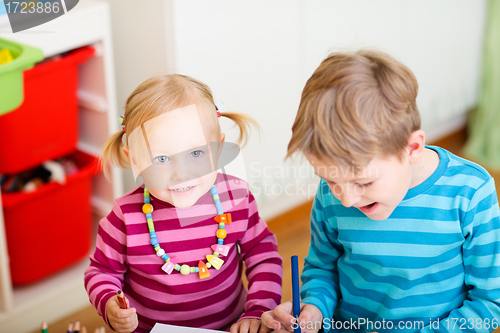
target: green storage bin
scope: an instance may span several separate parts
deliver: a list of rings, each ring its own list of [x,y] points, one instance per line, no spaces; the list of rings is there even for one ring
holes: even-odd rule
[[[32,68],[34,64],[44,59],[43,52],[39,49],[0,38],[0,50],[8,48],[14,60],[4,64],[0,65],[0,116],[3,114],[16,109],[22,102],[24,97],[23,78],[23,71],[27,69]]]

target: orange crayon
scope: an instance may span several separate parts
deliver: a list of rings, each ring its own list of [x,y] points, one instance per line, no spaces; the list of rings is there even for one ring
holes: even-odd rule
[[[125,296],[121,290],[118,290],[117,295],[118,303],[121,309],[128,309],[128,308]]]

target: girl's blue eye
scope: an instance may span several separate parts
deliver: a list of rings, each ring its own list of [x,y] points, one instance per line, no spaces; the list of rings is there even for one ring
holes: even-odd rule
[[[169,160],[168,156],[162,155],[161,156],[157,156],[154,160],[156,162],[163,163],[168,161]]]
[[[204,153],[200,150],[195,150],[197,151],[193,151],[191,154],[191,156],[195,157],[199,157]]]

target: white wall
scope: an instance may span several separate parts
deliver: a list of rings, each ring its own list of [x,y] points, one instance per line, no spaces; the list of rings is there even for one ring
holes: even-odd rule
[[[260,206],[261,213],[266,217],[270,217],[314,195],[316,180],[310,176],[312,172],[300,167],[301,175],[295,177],[291,171],[297,163],[283,162],[294,118],[299,104],[301,91],[306,81],[324,57],[334,50],[357,49],[363,47],[374,47],[392,54],[413,70],[420,84],[420,90],[417,102],[423,118],[423,127],[433,140],[465,121],[465,112],[476,104],[481,60],[486,8],[486,0],[354,0],[349,1],[291,0],[217,1],[195,0],[173,0],[172,5],[174,58],[175,70],[202,80],[212,88],[216,97],[226,102],[226,109],[250,113],[261,125],[264,132],[260,141],[256,136],[243,151],[248,180]],[[229,133],[233,133],[228,123],[223,124]]]
[[[166,23],[165,10],[166,2],[162,0],[147,0],[147,6],[141,5],[135,0],[104,0],[110,4],[114,53],[118,111],[119,115],[124,115],[125,100],[139,84],[150,77],[167,71]],[[124,186],[127,191],[135,187],[135,182],[131,171],[127,170],[124,174]]]
[[[487,0],[288,0],[218,1],[196,0],[146,0],[139,5],[131,0],[108,0],[112,5],[113,24],[119,106],[123,106],[126,97],[137,84],[147,77],[162,71],[175,72],[190,75],[208,84],[213,90],[216,100],[224,101],[226,110],[234,110],[250,114],[259,122],[263,129],[261,138],[254,136],[242,154],[246,169],[247,178],[258,201],[261,214],[266,218],[276,215],[313,196],[317,181],[308,167],[299,165],[297,161],[283,161],[302,89],[307,79],[325,56],[333,50],[375,47],[394,55],[413,70],[420,84],[418,104],[423,120],[423,127],[431,139],[436,139],[463,123],[466,111],[477,103],[482,48]],[[230,121],[222,119],[221,123],[229,138],[235,138],[236,133]]]

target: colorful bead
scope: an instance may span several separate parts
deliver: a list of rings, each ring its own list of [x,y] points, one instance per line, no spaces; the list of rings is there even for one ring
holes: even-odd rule
[[[223,213],[222,207],[220,201],[220,200],[217,199],[215,200],[214,201],[218,215],[224,214]]]
[[[216,234],[217,238],[222,239],[224,239],[226,237],[227,233],[225,230],[226,229],[218,229]]]
[[[218,270],[219,270],[224,262],[222,259],[215,257],[212,255],[207,255],[207,260],[212,266]],[[208,266],[208,263],[207,264]]]
[[[182,265],[180,271],[180,273],[184,275],[188,275],[191,271],[191,270],[190,266],[186,265]]]
[[[143,213],[147,214],[148,213],[152,213],[153,211],[153,206],[149,203],[145,203],[142,207],[142,209]]]
[[[231,224],[232,221],[231,214],[229,213],[224,214],[220,213],[220,214],[214,217],[214,219],[215,221],[220,223]]]
[[[166,262],[162,267],[162,270],[166,272],[167,274],[171,274],[171,273],[173,270],[175,265],[176,264],[171,261]]]
[[[229,250],[229,246],[223,245],[224,238],[228,235],[225,229],[225,224],[231,224],[231,216],[229,213],[225,214],[223,213],[217,190],[215,186],[212,186],[211,190],[218,215],[213,219],[219,223],[219,228],[216,233],[218,239],[216,244],[212,245],[211,247],[214,251],[213,255],[207,255],[207,262],[205,263],[199,260],[198,267],[191,267],[185,264],[182,266],[174,262],[173,258],[169,257],[160,246],[154,228],[154,222],[152,217],[153,207],[150,202],[149,191],[144,188],[144,205],[141,207],[146,216],[150,237],[150,242],[153,246],[156,252],[157,256],[165,260],[165,264],[162,265],[162,270],[169,274],[175,269],[184,275],[188,275],[190,273],[199,273],[200,280],[210,276],[208,269],[212,267],[216,268],[218,271],[224,262],[224,260],[220,259],[219,255],[226,256]]]
[[[199,261],[198,264],[198,271],[200,279],[202,279],[210,276],[208,269],[208,265],[207,265],[201,261]]]
[[[230,248],[229,246],[220,244],[215,244],[217,245],[212,245],[211,247],[213,251],[218,253],[223,256],[227,256],[228,253]]]

